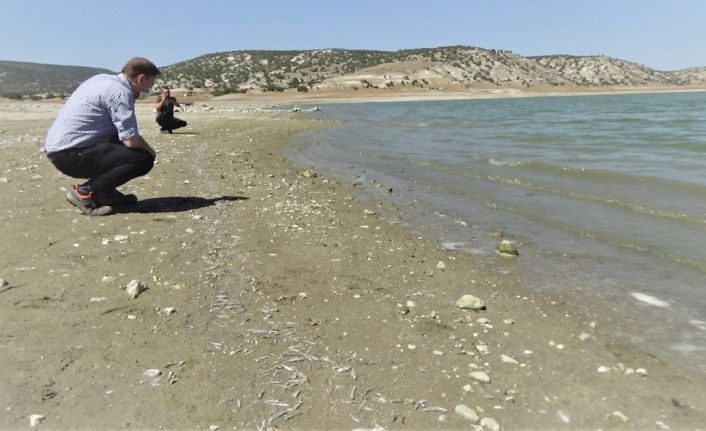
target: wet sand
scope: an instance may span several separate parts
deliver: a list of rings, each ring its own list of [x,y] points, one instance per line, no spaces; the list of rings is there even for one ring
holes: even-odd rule
[[[598,315],[585,315],[570,298],[529,291],[513,276],[479,267],[470,255],[444,249],[380,218],[378,205],[365,199],[354,184],[326,178],[313,167],[291,166],[278,152],[294,133],[328,124],[308,119],[305,113],[273,112],[245,102],[197,103],[180,115],[190,126],[172,135],[159,134],[148,106],[140,106],[139,119],[143,134],[158,152],[158,163],[148,176],[129,182],[122,191],[137,194],[141,202],[110,217],[84,217],[63,198],[72,180],[61,175],[38,150],[58,106],[27,102],[0,105],[0,176],[2,257],[0,267],[0,354],[5,365],[0,372],[0,429],[29,428],[32,414],[38,428],[57,429],[236,429],[276,428],[281,429],[468,429],[473,425],[511,429],[700,429],[706,424],[706,382],[703,376],[662,361],[618,339]],[[484,300],[487,309],[476,311],[458,308],[455,301],[468,293]],[[132,300],[124,289],[131,280],[142,280],[148,289]]]

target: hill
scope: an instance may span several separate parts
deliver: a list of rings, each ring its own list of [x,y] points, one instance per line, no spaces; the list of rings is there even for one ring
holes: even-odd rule
[[[116,73],[105,69],[77,66],[54,65],[11,61],[0,61],[0,97],[19,98],[25,97],[44,98],[62,97],[71,93],[76,86],[91,76],[101,73]]]
[[[308,91],[313,89],[352,90],[367,88],[390,88],[397,87],[459,90],[477,88],[510,87],[556,87],[567,86],[593,88],[612,86],[629,87],[652,86],[692,86],[706,84],[706,73],[692,70],[669,72],[655,70],[639,64],[603,56],[571,56],[561,55],[526,57],[508,51],[462,46],[400,50],[393,52],[332,49],[305,51],[237,51],[209,54],[187,61],[164,67],[161,83],[173,88],[208,91],[216,95],[237,92],[282,91],[289,89]]]
[[[325,49],[301,51],[232,51],[209,54],[161,68],[162,74],[155,88],[166,85],[174,89],[207,93],[215,96],[231,93],[253,93],[285,91],[307,92],[312,90],[351,91],[363,89],[448,90],[459,91],[487,88],[563,88],[582,89],[659,87],[692,88],[706,86],[706,67],[672,71],[660,71],[636,63],[604,56],[580,56],[554,55],[526,57],[507,51],[464,46],[445,47],[392,51]],[[100,69],[7,62],[0,62],[0,95],[15,97],[21,96],[38,98],[50,95],[69,93],[77,83],[94,74],[108,71]]]

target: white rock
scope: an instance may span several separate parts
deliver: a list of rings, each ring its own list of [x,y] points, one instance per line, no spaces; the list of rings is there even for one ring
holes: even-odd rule
[[[0,179],[0,183],[8,183],[11,181],[6,177],[1,177]]]
[[[601,373],[605,373],[610,371],[610,368],[605,366],[599,366],[597,369],[597,371]]]
[[[4,287],[9,285],[9,282],[4,279],[0,278],[0,287]]]
[[[519,362],[513,358],[509,356],[502,354],[501,353],[501,358],[502,362],[507,363],[514,364],[518,364]]]
[[[115,241],[121,242],[125,242],[128,240],[129,236],[127,235],[115,235],[114,238]]]
[[[570,418],[568,414],[561,410],[557,410],[556,414],[562,422],[566,424],[570,423]]]
[[[486,355],[490,353],[487,346],[483,344],[477,344],[475,347],[476,350],[483,355]]]
[[[28,417],[29,419],[30,427],[35,427],[44,420],[46,419],[44,415],[38,414],[33,414]]]
[[[627,423],[630,419],[624,414],[621,412],[617,410],[612,412],[612,416],[617,418],[621,420],[623,423]]]
[[[462,309],[483,310],[486,308],[484,301],[472,295],[468,294],[462,296],[456,303],[457,307]]]
[[[480,419],[479,415],[471,408],[461,404],[455,406],[454,412],[460,415],[474,424],[478,422]]]
[[[101,278],[101,282],[106,283],[113,282],[115,279],[115,277],[107,275],[105,275]]]
[[[442,261],[439,261],[436,266],[437,269],[441,269],[442,270],[446,268],[446,264]]]
[[[482,429],[486,429],[492,431],[500,431],[501,429],[500,425],[494,419],[487,417],[485,417],[480,420],[480,425]]]
[[[161,314],[167,316],[168,316],[175,313],[176,311],[174,307],[167,307],[163,309],[162,308]]]
[[[133,299],[137,298],[141,293],[147,289],[147,287],[145,283],[139,280],[134,279],[126,286],[126,291],[129,297]]]
[[[653,306],[664,308],[670,307],[669,303],[653,296],[642,293],[636,292],[632,292],[631,295],[636,299],[643,302]]]
[[[148,369],[143,372],[143,376],[152,378],[161,375],[161,371],[158,369]]]
[[[469,374],[469,378],[470,377],[478,381],[485,383],[490,383],[490,378],[486,372],[482,371],[474,371]]]
[[[101,302],[107,299],[105,298],[107,297],[91,297],[89,301],[90,302]]]
[[[635,373],[640,375],[644,377],[648,376],[647,375],[647,370],[644,368],[637,368],[635,371]]]

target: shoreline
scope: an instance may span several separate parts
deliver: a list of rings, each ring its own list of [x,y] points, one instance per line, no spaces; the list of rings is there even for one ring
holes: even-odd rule
[[[611,327],[577,309],[569,298],[528,291],[518,279],[478,267],[472,256],[442,248],[382,219],[371,202],[358,201],[356,188],[289,164],[279,153],[295,133],[328,124],[302,118],[300,114],[258,112],[254,107],[207,102],[208,108],[183,113],[190,125],[182,133],[159,135],[146,108],[138,112],[141,130],[158,151],[158,163],[148,177],[134,180],[125,187],[143,199],[136,209],[104,218],[83,218],[63,200],[61,189],[70,184],[37,150],[54,112],[5,113],[0,145],[7,158],[2,163],[0,194],[8,205],[2,213],[7,259],[0,276],[10,284],[0,289],[0,352],[8,363],[0,379],[0,400],[5,411],[0,427],[27,427],[29,414],[44,415],[42,426],[53,428],[253,428],[261,425],[288,428],[463,428],[483,421],[490,430],[494,422],[505,428],[697,428],[706,423],[704,377],[665,363],[614,338]],[[465,293],[484,299],[487,309],[473,312],[454,306]],[[129,299],[123,289],[131,279],[142,279],[150,288],[136,299]]]

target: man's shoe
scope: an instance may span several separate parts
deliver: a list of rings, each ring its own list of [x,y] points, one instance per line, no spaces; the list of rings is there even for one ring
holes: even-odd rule
[[[81,194],[78,190],[78,184],[67,193],[66,197],[69,202],[81,210],[82,213],[86,215],[99,216],[103,216],[112,213],[112,207],[105,205],[101,205],[94,200],[92,191],[87,194]]]
[[[136,203],[138,199],[135,194],[124,194],[115,189],[105,192],[99,192],[97,195],[97,200],[101,205],[118,206],[132,205]]]

